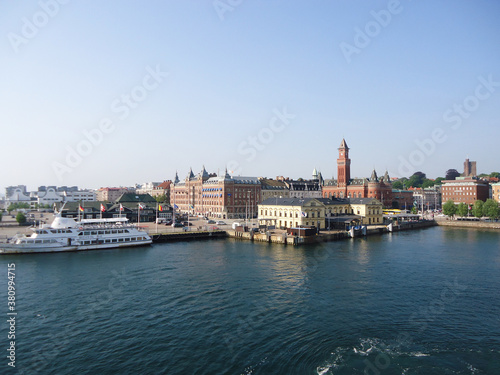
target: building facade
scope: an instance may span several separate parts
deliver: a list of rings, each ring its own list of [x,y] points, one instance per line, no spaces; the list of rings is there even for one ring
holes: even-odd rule
[[[464,171],[462,175],[464,177],[473,177],[477,176],[477,172],[476,161],[469,161],[469,159],[467,158],[464,163]]]
[[[264,201],[269,198],[290,198],[290,192],[287,187],[283,180],[277,180],[264,178],[260,177],[259,179],[261,186],[261,196],[259,200],[259,203]]]
[[[262,202],[258,207],[259,212],[258,217],[260,225],[270,225],[279,228],[293,228],[303,226],[314,226],[320,229],[326,229],[328,220],[341,216],[344,221],[349,214],[353,218],[359,218],[359,223],[367,225],[378,224],[383,224],[383,211],[381,202],[374,198],[354,198],[348,199],[336,198],[332,199],[326,198],[311,198],[301,199],[289,197],[291,198],[270,198]]]
[[[409,188],[413,193],[413,197],[414,203],[418,210],[436,210],[441,208],[441,190],[439,186],[433,186],[435,187],[423,188]]]
[[[393,202],[392,207],[393,208],[404,210],[410,210],[413,206],[414,204],[413,191],[409,190],[392,189]]]
[[[454,180],[443,180],[441,190],[442,198],[442,202],[446,202],[452,200],[455,204],[464,203],[471,205],[477,200],[486,201],[489,197],[489,186],[488,182],[479,179],[475,177],[459,177]]]
[[[370,178],[351,178],[351,160],[349,157],[349,149],[344,138],[338,150],[337,169],[337,179],[326,180],[322,189],[322,196],[325,198],[374,198],[382,202],[384,207],[392,207],[392,184],[387,170],[383,177],[379,178],[374,169]]]
[[[492,195],[492,199],[500,203],[500,182],[495,183],[491,184]]]
[[[113,202],[117,200],[122,194],[129,193],[131,189],[124,187],[104,187],[106,188],[101,188],[97,190],[96,195],[96,200],[99,201],[104,201]]]
[[[196,177],[191,169],[185,180],[180,181],[177,175],[171,187],[171,196],[170,201],[176,211],[196,215],[200,215],[213,218],[229,219],[244,218],[252,218],[257,216],[257,204],[259,203],[261,195],[261,183],[257,177],[230,176],[226,171],[224,175],[220,176],[213,174],[208,174],[204,166],[202,170]]]

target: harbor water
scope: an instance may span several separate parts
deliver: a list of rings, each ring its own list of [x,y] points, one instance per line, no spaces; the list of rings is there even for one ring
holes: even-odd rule
[[[7,315],[7,264],[15,264],[16,311],[15,368],[10,367],[6,355],[0,363],[0,373],[25,374],[398,374],[500,374],[500,231],[433,227],[428,229],[296,247],[232,240],[217,240],[168,243],[136,248],[53,254],[7,255],[1,257],[0,304],[4,320],[0,332],[5,354],[9,347]]]

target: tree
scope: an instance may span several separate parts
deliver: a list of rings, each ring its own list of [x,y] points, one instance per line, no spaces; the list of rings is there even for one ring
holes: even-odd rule
[[[16,221],[21,225],[23,225],[26,221],[26,217],[23,212],[18,212],[16,216]]]
[[[500,210],[498,204],[499,203],[492,199],[487,199],[482,208],[483,216],[489,217],[491,219],[497,219],[500,215]]]
[[[457,211],[456,209],[457,214],[461,217],[463,217],[467,216],[468,212],[468,205],[462,202],[457,206]]]
[[[500,172],[492,172],[489,176],[489,177],[500,178]]]
[[[437,184],[441,185],[443,180],[445,180],[445,178],[441,177],[437,177],[434,182],[435,182],[435,185],[439,185]]]
[[[451,217],[455,215],[457,210],[457,207],[452,200],[450,200],[443,204],[442,209],[444,214]]]
[[[419,171],[417,172],[416,172],[410,177],[408,181],[408,185],[414,187],[421,187],[426,177],[425,173]]]
[[[427,188],[431,187],[435,185],[435,181],[433,181],[429,179],[425,179],[422,184],[422,188]]]
[[[446,171],[445,178],[447,180],[453,180],[460,176],[460,173],[455,169],[450,169]]]
[[[475,217],[480,218],[483,216],[483,208],[484,202],[480,200],[476,200],[472,209],[472,213]]]
[[[2,221],[2,218],[3,214],[0,210],[0,221]]]
[[[167,197],[166,194],[161,194],[163,195],[159,195],[155,197],[156,201],[159,203],[163,203],[167,201]]]
[[[392,183],[392,188],[394,189],[403,190],[403,182],[400,180],[398,180]]]

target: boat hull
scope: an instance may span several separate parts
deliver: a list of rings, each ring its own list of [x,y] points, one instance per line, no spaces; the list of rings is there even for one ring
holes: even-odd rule
[[[142,241],[138,241],[125,243],[113,243],[111,244],[107,243],[91,245],[71,246],[60,246],[42,247],[38,247],[28,246],[24,247],[13,245],[0,245],[0,255],[5,254],[29,254],[46,253],[69,252],[86,251],[90,250],[113,249],[129,247],[133,247],[149,245],[152,243],[152,240],[146,240]]]

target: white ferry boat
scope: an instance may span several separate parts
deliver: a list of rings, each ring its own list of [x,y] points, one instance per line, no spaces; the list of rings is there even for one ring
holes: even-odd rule
[[[116,248],[146,245],[153,243],[151,237],[144,231],[133,225],[129,224],[127,218],[93,219],[84,219],[77,221],[71,218],[64,218],[57,212],[51,225],[44,225],[38,228],[31,228],[34,232],[29,236],[17,234],[6,243],[0,243],[0,254],[44,253],[52,252],[77,251]]]

